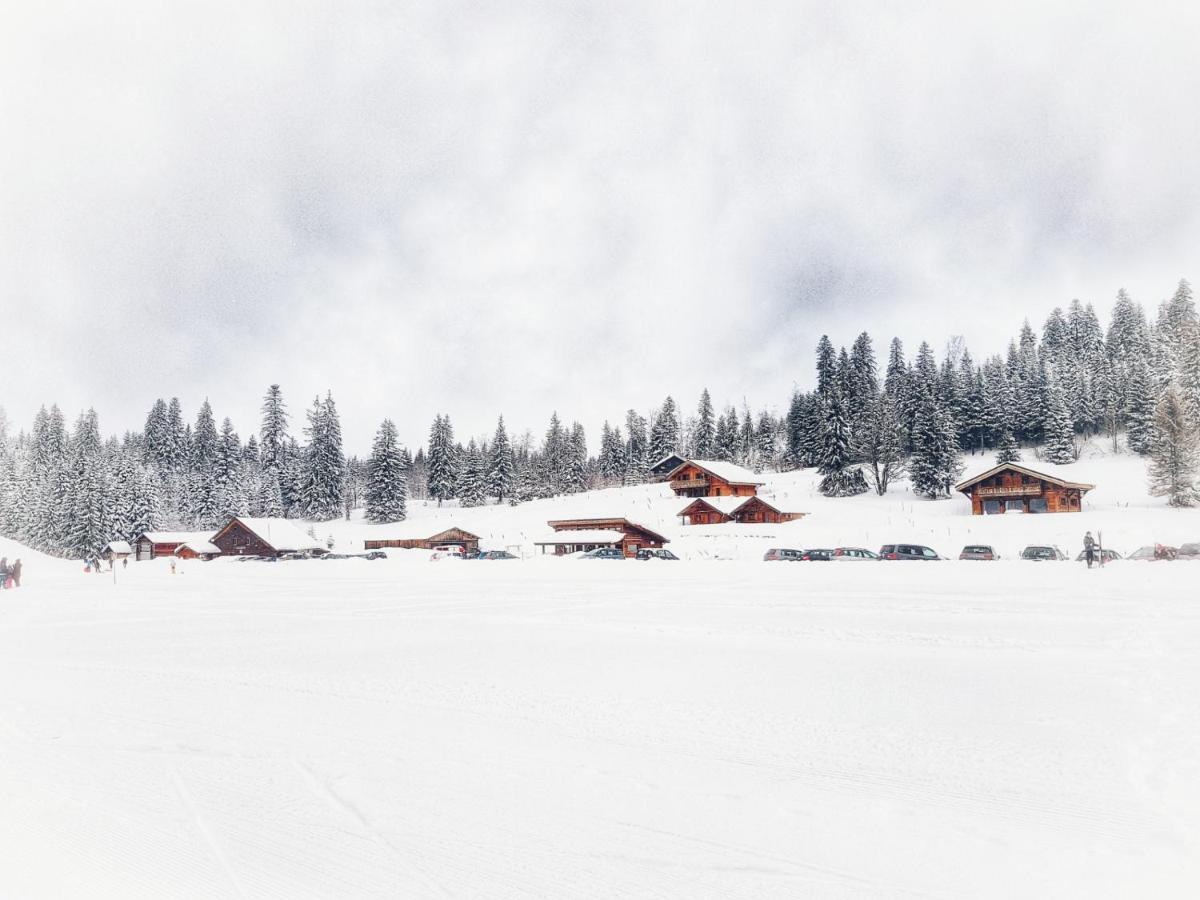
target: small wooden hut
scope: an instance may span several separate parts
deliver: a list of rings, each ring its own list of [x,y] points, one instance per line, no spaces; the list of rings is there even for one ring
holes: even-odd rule
[[[955,489],[970,498],[974,515],[1002,514],[1011,512],[1042,513],[1080,512],[1083,496],[1096,485],[1072,482],[1013,463],[1004,463],[957,484]]]
[[[173,555],[180,545],[193,541],[199,541],[208,542],[213,538],[212,532],[144,532],[135,543],[134,553],[136,561],[149,560],[161,557]]]
[[[115,540],[109,542],[101,553],[101,557],[106,560],[117,561],[125,559],[134,554],[130,544],[125,541]]]
[[[731,522],[749,524],[768,523],[775,524],[792,521],[804,517],[805,513],[783,511],[757,495],[749,498],[737,497],[703,497],[695,499],[678,514],[685,525],[711,525]]]

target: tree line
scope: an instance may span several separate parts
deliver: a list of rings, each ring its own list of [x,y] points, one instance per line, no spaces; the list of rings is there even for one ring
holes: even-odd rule
[[[1003,352],[976,363],[961,339],[951,339],[940,358],[923,342],[910,361],[900,340],[892,339],[881,371],[870,334],[862,332],[847,351],[821,336],[816,348],[816,388],[793,392],[784,414],[727,405],[718,412],[706,388],[691,414],[683,414],[671,396],[646,415],[630,408],[618,422],[604,422],[595,454],[589,453],[584,427],[553,414],[539,440],[529,431],[511,438],[501,415],[492,435],[457,441],[449,415],[436,416],[426,444],[410,454],[391,420],[381,422],[367,460],[345,456],[338,412],[331,394],[314,398],[298,437],[279,386],[271,385],[263,398],[259,431],[243,441],[228,417],[219,426],[207,400],[187,423],[178,399],[155,401],[141,430],[103,439],[95,410],[87,410],[69,430],[58,406],[38,411],[30,430],[12,436],[0,412],[0,533],[40,550],[66,556],[86,556],[113,539],[132,540],[147,530],[213,530],[233,514],[327,521],[362,507],[369,522],[403,521],[410,499],[471,505],[520,502],[596,488],[645,482],[653,465],[670,454],[736,463],[758,472],[816,467],[822,493],[835,497],[886,491],[893,481],[906,476],[917,494],[932,499],[949,496],[967,454],[995,451],[1001,461],[1019,461],[1026,455],[1061,465],[1078,459],[1080,438],[1103,436],[1149,458],[1150,491],[1179,506],[1196,503],[1200,426],[1200,328],[1191,287],[1185,279],[1152,319],[1121,290],[1105,329],[1091,304],[1054,308],[1038,333],[1026,321]]]

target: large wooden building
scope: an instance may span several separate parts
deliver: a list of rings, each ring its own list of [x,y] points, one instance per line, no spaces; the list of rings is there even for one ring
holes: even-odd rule
[[[413,523],[411,527],[391,529],[386,537],[373,538],[364,540],[364,549],[369,550],[391,548],[432,550],[443,547],[454,547],[461,548],[465,556],[473,556],[479,552],[480,537],[457,526],[436,530],[432,526]]]
[[[690,497],[748,497],[756,495],[758,487],[765,483],[758,476],[743,467],[727,462],[688,459],[671,471],[666,478],[677,496]]]
[[[805,513],[783,511],[759,496],[746,497],[734,497],[717,496],[696,498],[678,514],[685,525],[709,525],[729,523],[751,524],[764,523],[777,524],[791,521],[804,517]]]
[[[556,531],[554,535],[534,542],[544,554],[550,549],[557,555],[608,547],[618,547],[626,557],[635,557],[639,549],[658,549],[669,543],[669,539],[645,527],[623,518],[591,518],[587,519],[554,520],[547,523]]]
[[[1030,469],[1015,463],[1004,463],[957,484],[955,489],[970,498],[974,515],[1002,514],[1011,512],[1042,513],[1077,512],[1081,510],[1082,497],[1096,485],[1068,481]]]
[[[278,556],[286,554],[321,555],[328,549],[308,535],[290,520],[279,518],[234,517],[211,537],[210,542],[225,556]]]

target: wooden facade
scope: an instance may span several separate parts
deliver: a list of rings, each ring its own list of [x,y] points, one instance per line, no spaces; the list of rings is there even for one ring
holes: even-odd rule
[[[369,550],[391,548],[432,550],[438,547],[461,547],[464,554],[470,556],[478,553],[480,537],[457,527],[451,527],[428,537],[406,538],[381,538],[364,540],[364,549]]]
[[[645,527],[624,518],[594,518],[589,519],[554,520],[547,523],[556,531],[557,540],[534,542],[543,546],[554,546],[557,556],[583,549],[593,549],[600,546],[618,546],[626,557],[635,557],[639,549],[659,549],[669,542],[667,538]],[[571,532],[586,534],[588,539],[575,543],[565,543]],[[612,537],[597,537],[595,532],[612,532]]]
[[[234,517],[210,539],[223,556],[279,556],[283,554],[296,553],[319,555],[327,551],[314,539],[309,537],[292,522],[284,519]]]
[[[671,471],[667,479],[676,496],[689,497],[748,497],[756,495],[758,486],[762,484],[753,474],[732,464],[688,460]]]
[[[706,498],[697,498],[678,513],[686,525],[711,525],[729,523],[755,524],[760,523],[778,524],[795,520],[803,517],[806,513],[784,512],[760,497],[754,496],[745,499],[720,497]]]
[[[135,560],[141,561],[174,555],[180,546],[191,541],[208,541],[211,537],[211,533],[155,532],[145,532],[135,541],[133,549]]]
[[[956,486],[956,490],[967,496],[971,501],[973,515],[1002,514],[1010,512],[1043,513],[1077,512],[1081,510],[1083,496],[1095,486],[1091,484],[1070,482],[1032,470],[1017,464],[1009,463],[999,465]]]

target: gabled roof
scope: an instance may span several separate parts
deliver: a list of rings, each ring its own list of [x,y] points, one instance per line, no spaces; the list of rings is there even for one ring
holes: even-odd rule
[[[132,554],[132,549],[128,542],[120,540],[114,540],[107,544],[105,549],[115,554]]]
[[[605,518],[571,519],[563,520],[551,520],[547,523],[557,532],[562,532],[592,529],[615,530],[621,530],[627,533],[631,530],[643,533],[652,539],[664,543],[668,543],[669,539],[639,524],[624,518],[609,517]]]
[[[155,531],[142,533],[141,537],[155,544],[178,544],[193,540],[202,540],[207,541],[213,537],[213,531],[195,532],[176,532]]]
[[[702,497],[694,498],[678,515],[682,515],[694,506],[702,504],[726,516],[730,516],[750,498],[740,497],[721,496],[719,497]]]
[[[261,540],[277,552],[315,550],[326,550],[325,546],[312,538],[288,519],[277,518],[234,517],[211,538],[214,540],[228,530],[234,522],[239,522]]]
[[[759,485],[765,484],[760,477],[751,471],[733,463],[722,461],[687,459],[668,474],[667,479],[673,478],[678,471],[688,465],[696,466],[711,475],[730,484]]]
[[[218,555],[222,552],[219,547],[207,540],[196,540],[183,543],[173,551],[177,554],[182,550],[186,548],[199,555]]]
[[[1001,463],[982,473],[967,479],[955,486],[955,491],[964,492],[974,485],[1003,471],[1010,470],[1065,488],[1076,489],[1086,492],[1095,488],[1094,484],[1073,482],[1040,472],[1015,463]]]
[[[367,540],[427,540],[443,536],[447,531],[457,531],[476,539],[480,536],[462,527],[444,520],[428,519],[416,519],[372,527],[371,533],[365,536]]]
[[[662,468],[670,466],[668,471],[672,471],[684,462],[686,462],[686,458],[677,453],[671,453],[658,460],[651,463],[648,467],[649,471],[654,472]]]

